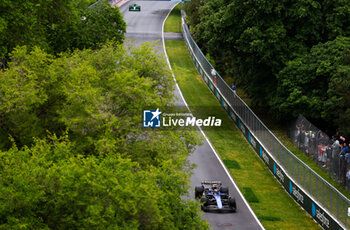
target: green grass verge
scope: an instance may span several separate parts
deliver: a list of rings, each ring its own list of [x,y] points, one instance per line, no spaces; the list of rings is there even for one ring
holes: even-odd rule
[[[252,189],[248,187],[243,187],[243,192],[244,196],[249,203],[259,203],[259,200]]]
[[[164,32],[172,32],[181,33],[181,4],[178,4],[172,11],[168,17],[164,26]],[[180,17],[180,21],[179,19]]]
[[[227,159],[223,160],[223,162],[227,168],[232,169],[240,169],[240,166],[238,162],[234,160],[230,160]]]

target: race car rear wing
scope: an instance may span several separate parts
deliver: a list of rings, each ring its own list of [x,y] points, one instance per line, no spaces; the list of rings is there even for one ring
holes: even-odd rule
[[[221,183],[223,182],[219,181],[209,180],[211,181],[207,180],[206,181],[202,181],[201,183],[203,186],[205,185],[209,185],[218,184],[216,185],[220,186],[223,184]]]

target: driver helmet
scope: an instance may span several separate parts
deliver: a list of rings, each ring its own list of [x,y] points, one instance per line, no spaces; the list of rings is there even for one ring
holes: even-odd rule
[[[212,188],[214,189],[212,190],[216,190],[217,188],[217,184],[213,184]]]

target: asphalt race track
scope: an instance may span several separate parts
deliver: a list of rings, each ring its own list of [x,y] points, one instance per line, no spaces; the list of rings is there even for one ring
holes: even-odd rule
[[[152,41],[159,40],[158,45],[162,46],[162,26],[163,22],[169,11],[177,2],[157,1],[129,1],[121,7],[121,11],[127,23],[127,28],[126,39],[134,39],[141,43],[147,41]],[[128,12],[128,6],[133,3],[135,3],[141,6],[141,12]],[[164,50],[161,46],[159,50]]]
[[[197,166],[191,179],[191,183],[193,190],[196,185],[200,185],[201,180],[220,180],[224,185],[229,187],[230,195],[235,197],[237,205],[237,213],[205,213],[204,217],[211,225],[213,229],[235,229],[239,230],[250,229],[262,229],[262,227],[250,210],[242,198],[222,166],[208,142],[204,139],[203,145],[199,146],[189,160],[197,165]],[[127,30],[126,39],[135,39],[135,45],[138,45],[142,42],[159,40],[158,43],[162,47],[162,26],[164,20],[176,2],[166,1],[130,1],[121,6],[121,10],[127,23]],[[141,12],[129,12],[128,9],[130,3],[135,3],[141,6]],[[175,93],[178,98],[177,103],[184,106],[184,102],[181,97],[179,90],[177,87]],[[164,48],[160,47],[158,51],[162,52]],[[193,199],[194,199],[194,195],[190,194]]]

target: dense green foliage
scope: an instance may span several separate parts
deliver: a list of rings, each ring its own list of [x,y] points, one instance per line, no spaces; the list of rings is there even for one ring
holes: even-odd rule
[[[186,182],[188,173],[175,164],[184,159],[184,155],[181,151],[178,159],[163,160],[158,167],[151,167],[147,170],[141,169],[137,162],[133,162],[129,159],[120,157],[120,154],[109,154],[104,157],[91,156],[85,157],[75,152],[73,144],[65,138],[59,139],[53,136],[46,140],[39,140],[30,148],[19,149],[15,147],[6,152],[0,152],[0,229],[7,229],[206,229],[207,225],[198,214],[196,201],[184,200],[179,196],[187,192]]]
[[[339,125],[339,132],[350,134],[350,109],[349,105],[350,101],[350,38],[338,37],[337,39],[316,45],[311,49],[309,53],[299,58],[294,59],[287,63],[287,65],[277,76],[278,81],[277,96],[271,102],[272,109],[276,111],[278,115],[288,118],[302,114],[315,119],[320,119],[335,123]]]
[[[29,0],[18,0],[14,1],[10,0],[5,0],[0,2],[0,67],[3,68],[7,63],[9,54],[15,47],[25,45],[30,49],[35,46],[38,46],[50,53],[55,54],[69,49],[84,48],[91,48],[102,42],[109,40],[114,40],[122,42],[124,34],[126,30],[126,25],[118,7],[112,8],[106,1],[102,1],[94,7],[87,8],[94,1],[90,0],[79,0],[75,1],[65,0]]]
[[[253,104],[261,106],[274,106],[270,110],[278,118],[291,118],[283,116],[286,114],[293,115],[292,107],[281,106],[276,110],[276,103],[284,100],[280,93],[283,89],[281,78],[288,78],[291,74],[283,75],[288,72],[292,60],[307,58],[312,48],[320,43],[326,43],[334,40],[338,37],[338,44],[341,43],[342,37],[350,37],[350,0],[314,1],[296,0],[273,1],[239,0],[235,1],[219,0],[195,0],[185,4],[187,19],[196,40],[204,51],[210,55],[215,61],[216,67],[224,77],[233,76],[237,84],[244,89],[253,100]],[[321,113],[328,113],[320,116],[330,124],[337,120],[340,127],[340,114],[345,113],[346,110],[334,112],[323,111],[324,107],[312,107],[312,113],[302,113],[310,119],[318,119]],[[325,82],[325,84],[309,85],[308,88],[316,88],[315,94],[310,97],[316,100],[318,91],[328,92],[331,82]],[[346,48],[346,44],[338,47],[340,52],[328,52],[328,60],[337,59],[339,54]],[[331,104],[335,102],[331,97],[323,99],[325,104]],[[338,101],[345,99],[346,94],[338,92]],[[300,66],[300,72],[310,66]],[[340,68],[334,68],[335,71],[341,72]],[[303,107],[298,106],[297,110],[301,111]],[[326,79],[332,79],[329,75]]]
[[[6,70],[0,73],[0,141],[2,150],[0,157],[0,229],[7,229],[78,229],[207,229],[207,223],[200,218],[198,203],[180,198],[188,192],[191,166],[187,160],[188,155],[199,142],[196,132],[181,129],[158,131],[141,128],[142,122],[142,110],[146,108],[155,108],[173,104],[173,81],[163,57],[155,52],[154,44],[148,44],[135,48],[115,43],[108,43],[99,49],[87,49],[71,53],[62,53],[58,59],[38,48],[29,51],[24,47],[16,48],[11,55],[11,61]]]
[[[148,108],[162,108],[173,104],[173,81],[163,57],[156,52],[155,44],[146,43],[136,48],[129,45],[122,45],[126,26],[118,7],[112,8],[107,1],[100,1],[92,6],[93,0],[48,0],[14,1],[6,0],[0,3],[0,214],[0,229],[208,229],[208,224],[201,218],[197,202],[183,199],[189,190],[190,172],[193,166],[186,159],[200,141],[197,133],[189,129],[150,130],[142,128],[142,110]]]
[[[28,52],[25,46],[14,50],[8,70],[0,73],[0,112],[1,132],[3,136],[0,143],[11,144],[7,140],[10,134],[18,146],[31,145],[33,137],[46,137],[46,130],[61,135],[68,129],[71,137],[85,152],[92,148],[106,148],[105,143],[113,143],[121,147],[128,148],[129,144],[121,145],[126,139],[130,142],[141,143],[143,139],[147,140],[147,135],[140,139],[128,137],[129,133],[140,133],[141,118],[142,110],[148,106],[153,107],[159,107],[167,105],[171,99],[173,83],[163,59],[158,55],[154,53],[152,45],[146,45],[136,48],[111,43],[97,50],[89,50],[77,51],[72,54],[62,54],[57,60],[38,48]],[[105,140],[108,136],[110,140]]]

